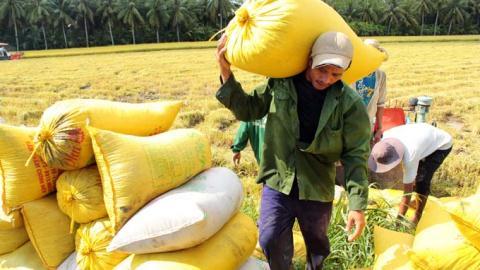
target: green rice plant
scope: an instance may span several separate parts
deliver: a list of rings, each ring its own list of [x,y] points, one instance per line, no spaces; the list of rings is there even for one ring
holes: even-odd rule
[[[173,127],[171,128],[192,128],[201,123],[205,120],[205,113],[201,111],[190,111],[186,112],[182,112],[178,115]]]
[[[334,207],[328,232],[328,236],[330,240],[331,249],[331,253],[324,263],[324,269],[329,270],[351,269],[369,267],[373,265],[374,261],[373,230],[375,225],[389,229],[402,232],[407,232],[413,234],[413,225],[407,220],[403,218],[399,219],[396,218],[396,209],[389,202],[392,198],[382,198],[383,202],[374,205],[370,205],[365,212],[367,223],[363,233],[360,238],[353,242],[347,242],[347,233],[345,230],[348,212],[348,205],[346,202],[346,194],[344,193],[339,201]]]

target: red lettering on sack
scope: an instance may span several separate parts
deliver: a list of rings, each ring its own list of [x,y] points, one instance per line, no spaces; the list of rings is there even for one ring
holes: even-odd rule
[[[80,128],[77,128],[67,131],[67,136],[68,140],[70,140],[77,143],[81,143],[84,141],[85,137],[85,135],[82,129]]]
[[[32,152],[34,148],[33,143],[27,141],[26,144],[28,151]]]
[[[32,161],[37,178],[40,187],[41,193],[45,194],[50,192],[54,190],[54,186],[53,184],[54,178],[58,175],[59,171],[58,169],[50,168],[48,166],[45,162],[42,161],[38,155],[34,154]],[[30,142],[26,142],[27,149],[32,152],[34,148],[33,144]]]

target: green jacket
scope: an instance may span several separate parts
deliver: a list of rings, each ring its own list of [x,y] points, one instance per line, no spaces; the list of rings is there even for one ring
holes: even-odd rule
[[[246,146],[249,140],[252,147],[256,159],[259,164],[262,158],[262,151],[265,131],[265,127],[266,117],[258,120],[247,122],[241,122],[236,134],[234,141],[231,147],[232,151],[235,153],[241,152]]]
[[[259,119],[268,114],[267,118],[263,151],[263,156],[257,181],[285,194],[289,194],[296,176],[299,189],[299,199],[329,202],[334,200],[335,168],[335,162],[341,160],[345,170],[345,177],[346,189],[349,196],[349,210],[362,210],[366,208],[368,195],[367,160],[369,155],[370,127],[369,119],[364,105],[360,97],[350,88],[340,81],[333,85],[327,94],[313,142],[309,145],[299,142],[299,122],[297,112],[297,95],[292,78],[278,79],[269,79],[266,84],[258,87],[250,94],[246,94],[233,75],[219,89],[216,96],[219,101],[233,112],[237,119],[244,121]]]

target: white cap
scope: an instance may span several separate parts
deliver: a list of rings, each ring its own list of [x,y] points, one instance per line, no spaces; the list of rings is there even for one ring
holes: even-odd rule
[[[340,32],[328,32],[319,36],[316,40],[312,48],[311,59],[312,57],[312,68],[324,65],[334,65],[342,68],[345,70],[349,67],[352,60],[353,56],[354,49],[352,44],[347,35]]]

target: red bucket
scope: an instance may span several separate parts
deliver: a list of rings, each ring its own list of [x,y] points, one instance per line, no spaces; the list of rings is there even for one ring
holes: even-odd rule
[[[384,111],[382,122],[383,131],[385,131],[394,127],[406,124],[405,111],[401,108],[385,108]],[[376,122],[375,125],[375,130],[377,130],[378,126],[378,122]]]

